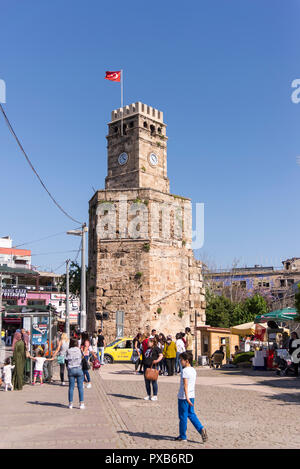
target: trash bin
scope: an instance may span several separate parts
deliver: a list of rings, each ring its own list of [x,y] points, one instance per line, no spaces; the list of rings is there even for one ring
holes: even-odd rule
[[[198,359],[198,364],[201,366],[206,366],[208,364],[207,357],[208,356],[199,356]]]

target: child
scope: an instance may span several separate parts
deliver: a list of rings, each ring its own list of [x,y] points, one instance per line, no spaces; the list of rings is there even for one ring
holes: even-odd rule
[[[187,429],[187,419],[189,418],[191,422],[195,427],[197,431],[201,434],[202,440],[204,443],[208,439],[206,430],[201,423],[195,413],[194,408],[196,373],[195,369],[191,365],[191,363],[193,358],[191,353],[187,352],[180,353],[180,359],[182,367],[180,387],[178,395],[179,432],[181,434],[174,440],[181,441],[187,441],[186,433]]]
[[[37,356],[36,357],[32,357],[30,354],[29,357],[30,358],[35,361],[34,378],[34,380],[32,384],[35,385],[37,377],[39,377],[40,381],[40,384],[43,385],[43,381],[42,377],[43,371],[43,366],[45,361],[52,361],[55,359],[53,358],[48,359],[44,357],[44,353],[42,350],[38,350],[37,352]]]
[[[9,386],[11,390],[13,390],[12,379],[12,371],[15,367],[15,365],[11,365],[11,360],[8,356],[8,358],[6,358],[4,367],[3,368],[3,374],[5,387],[5,391],[9,390],[8,389]]]

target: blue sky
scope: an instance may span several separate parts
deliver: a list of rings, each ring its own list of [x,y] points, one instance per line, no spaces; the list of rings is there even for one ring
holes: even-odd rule
[[[55,0],[48,1],[30,0],[1,0],[0,78],[5,80],[7,87],[7,101],[5,109],[36,168],[60,203],[78,220],[88,221],[88,201],[93,195],[92,187],[103,188],[106,174],[106,126],[112,110],[120,106],[119,85],[104,80],[104,71],[124,68],[125,86],[125,104],[141,101],[163,110],[168,127],[168,170],[172,192],[189,197],[195,202],[205,202],[205,245],[195,254],[216,267],[227,267],[237,258],[241,265],[266,264],[279,265],[283,258],[300,255],[299,242],[300,220],[298,216],[300,167],[295,160],[300,155],[299,128],[300,105],[291,103],[291,81],[300,77],[299,22],[300,7],[298,0],[214,0],[146,2]],[[41,187],[25,161],[4,123],[0,117],[1,196],[2,206],[0,235],[11,235],[16,245],[74,228],[74,224],[58,211]],[[27,245],[33,252],[33,264],[46,269],[58,267],[67,257],[74,258],[79,244],[79,239],[62,234],[44,241]],[[51,256],[43,253],[57,252]]]

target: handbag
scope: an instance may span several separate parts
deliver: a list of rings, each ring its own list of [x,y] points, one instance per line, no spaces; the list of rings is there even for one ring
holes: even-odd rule
[[[65,363],[65,356],[61,355],[58,355],[57,358],[57,362],[60,366],[61,365]]]
[[[101,367],[100,361],[98,359],[94,359],[92,363],[93,370],[98,369]]]
[[[140,358],[140,356],[136,350],[133,350],[133,352],[131,357],[131,361],[134,365]]]
[[[157,381],[158,379],[159,374],[159,370],[152,368],[152,364],[151,367],[146,369],[145,374],[145,379],[152,381]]]
[[[81,360],[82,370],[84,371],[88,371],[90,368],[90,366],[88,362],[84,356],[82,352],[82,362]]]

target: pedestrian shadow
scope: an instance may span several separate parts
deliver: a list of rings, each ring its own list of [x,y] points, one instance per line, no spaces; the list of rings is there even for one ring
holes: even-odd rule
[[[132,437],[136,437],[155,440],[158,441],[160,440],[176,442],[174,436],[165,435],[161,435],[151,434],[147,432],[134,432],[122,430],[117,432],[120,433],[126,434]],[[201,442],[192,440],[188,440],[189,443],[194,443],[201,444]]]
[[[66,408],[68,408],[68,406],[64,404],[58,403],[47,402],[35,401],[27,401],[27,404],[37,405],[53,407]]]
[[[131,370],[122,370],[118,371],[114,371],[109,374],[125,375],[130,375],[135,374],[134,371],[134,369],[133,371]]]
[[[126,399],[135,400],[141,400],[141,398],[135,396],[120,394],[109,394],[107,395],[112,396]]]
[[[264,396],[269,399],[280,401],[282,401],[282,403],[278,405],[300,405],[300,395],[299,393],[295,395],[296,394],[286,393],[282,393],[280,394],[268,395]]]

